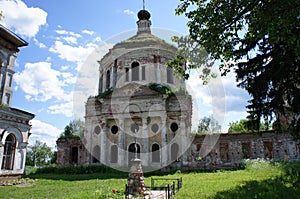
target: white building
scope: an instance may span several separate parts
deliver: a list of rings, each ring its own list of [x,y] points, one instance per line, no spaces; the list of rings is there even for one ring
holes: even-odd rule
[[[191,142],[190,135],[192,108],[191,96],[185,90],[184,81],[175,77],[171,67],[166,67],[166,62],[174,58],[177,48],[167,43],[161,39],[151,34],[151,28],[150,13],[145,10],[141,10],[138,14],[138,29],[136,35],[122,42],[117,44],[99,61],[100,68],[98,96],[89,98],[86,104],[86,112],[85,119],[86,129],[84,143],[87,149],[92,155],[86,161],[87,163],[100,162],[112,167],[127,167],[136,154],[141,159],[144,167],[159,168],[165,167],[174,161],[183,162],[187,161],[185,153]],[[174,93],[167,93],[172,89]]]
[[[28,143],[28,139],[30,135],[30,120],[34,118],[33,114],[14,108],[10,107],[12,96],[12,85],[14,70],[14,66],[20,47],[28,45],[28,43],[0,24],[0,181],[17,177],[24,173],[26,154],[26,148]]]

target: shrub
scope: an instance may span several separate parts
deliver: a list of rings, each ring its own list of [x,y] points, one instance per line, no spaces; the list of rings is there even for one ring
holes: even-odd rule
[[[121,173],[121,172],[112,168],[102,165],[82,165],[78,166],[63,166],[61,167],[53,166],[38,168],[34,174],[50,173],[57,174],[81,174],[100,173],[110,173],[114,174]]]

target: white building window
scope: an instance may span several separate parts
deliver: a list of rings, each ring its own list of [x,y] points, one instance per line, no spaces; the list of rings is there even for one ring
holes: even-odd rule
[[[12,87],[12,83],[13,75],[12,74],[8,74],[7,78],[8,77],[7,83],[9,87]]]
[[[14,135],[13,134],[9,134],[6,139],[5,141],[3,157],[2,165],[1,169],[4,170],[13,170],[14,156],[15,155],[16,139]]]
[[[167,83],[169,83],[173,84],[174,83],[173,72],[173,68],[171,67],[167,67]]]
[[[132,81],[139,81],[139,63],[138,62],[134,62],[131,64],[132,74]]]
[[[146,70],[145,66],[142,66],[142,80],[146,80]]]
[[[8,106],[10,103],[10,96],[12,96],[8,93],[6,93],[5,96],[5,102]]]
[[[130,81],[129,78],[129,68],[125,68],[125,80],[126,82]]]
[[[110,71],[109,69],[106,73],[106,89],[109,89],[110,87]]]

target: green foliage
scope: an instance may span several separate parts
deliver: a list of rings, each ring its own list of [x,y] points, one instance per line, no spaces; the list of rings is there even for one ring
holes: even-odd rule
[[[51,159],[53,156],[53,152],[52,152],[50,147],[48,147],[46,143],[42,143],[41,141],[37,140],[36,140],[35,144],[31,146],[28,147],[26,158],[26,165],[35,166],[40,166],[49,164]]]
[[[149,88],[161,94],[171,95],[170,94],[172,93],[171,89],[167,86],[161,84],[155,83],[150,83],[149,86]]]
[[[8,108],[10,107],[6,104],[2,104],[4,103],[0,102],[0,108]]]
[[[60,167],[54,166],[50,166],[38,168],[33,174],[33,175],[44,174],[83,174],[102,173],[106,174],[104,173],[116,174],[120,175],[124,174],[124,173],[107,166],[103,165],[82,165],[78,166],[64,166]]]
[[[59,137],[60,138],[77,137],[82,137],[84,134],[84,122],[80,120],[72,120],[74,121],[70,121],[70,123],[65,127],[64,132],[63,131]]]
[[[200,172],[191,172],[187,173],[181,172],[177,172],[173,174],[157,175],[152,175],[145,178],[145,184],[150,186],[150,177],[159,178],[183,178],[183,187],[179,190],[174,197],[175,199],[188,198],[201,198],[205,199],[212,198],[261,198],[265,199],[282,198],[298,198],[300,194],[300,182],[299,178],[300,168],[300,162],[276,162],[272,163],[261,159],[256,160],[247,160],[246,169],[242,170],[228,171]],[[125,175],[115,174],[108,172],[104,173],[82,174],[64,174],[42,173],[38,176],[29,175],[30,179],[37,178],[31,186],[20,188],[13,186],[8,186],[0,187],[0,198],[50,198],[65,198],[69,199],[78,198],[102,199],[118,197],[124,193],[127,180],[128,174],[124,173]],[[112,192],[116,189],[116,195]]]
[[[184,95],[188,94],[185,88],[181,86],[177,88],[173,89],[172,89],[169,87],[168,86],[156,83],[150,83],[148,86],[150,89],[155,91],[161,94],[166,95],[169,97],[177,95]]]
[[[252,122],[246,119],[241,119],[240,121],[230,122],[229,125],[228,133],[233,133],[246,132],[261,131],[266,130],[270,130],[270,125],[267,123],[260,123],[258,131],[257,129],[253,129],[253,125],[250,124],[248,124]]]
[[[99,98],[105,98],[112,94],[113,92],[113,88],[108,88],[110,89],[106,89],[103,93],[98,93],[100,94],[96,97]]]
[[[166,63],[166,66],[172,67],[174,70],[176,75],[180,78],[189,79],[189,74],[192,69],[200,69],[200,73],[199,78],[203,80],[203,84],[207,84],[210,78],[215,78],[216,74],[212,73],[211,69],[213,65],[213,61],[208,54],[205,49],[196,42],[189,36],[181,36],[183,37],[173,36],[172,41],[176,43],[178,48],[176,55],[174,59]]]
[[[247,120],[245,119],[241,119],[240,121],[232,122],[229,123],[229,126],[228,133],[237,132],[249,132],[249,129],[247,127]]]
[[[251,97],[248,107],[249,116],[248,119],[251,120],[254,129],[259,129],[260,122],[261,118],[267,121],[271,121],[275,115],[278,119],[278,113],[284,114],[287,112],[292,116],[288,122],[293,128],[300,129],[299,114],[300,116],[300,78],[299,74],[300,48],[300,1],[290,0],[283,1],[279,0],[269,0],[265,1],[253,0],[241,0],[237,1],[221,0],[213,0],[209,1],[203,0],[181,0],[181,4],[176,8],[176,14],[180,15],[184,14],[189,19],[188,26],[191,37],[200,45],[216,60],[220,60],[220,69],[223,75],[226,75],[232,68],[236,68],[237,79],[239,86],[247,90]]]

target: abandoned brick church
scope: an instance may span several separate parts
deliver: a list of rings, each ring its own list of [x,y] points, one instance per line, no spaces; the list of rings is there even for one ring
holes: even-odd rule
[[[142,9],[138,14],[138,29],[136,35],[115,45],[99,62],[99,75],[98,96],[88,98],[86,104],[84,138],[61,138],[57,140],[57,165],[65,165],[104,164],[116,168],[124,168],[130,166],[130,160],[136,156],[141,159],[143,167],[150,167],[156,169],[166,168],[187,169],[200,169],[229,168],[237,166],[243,158],[293,159],[300,158],[300,140],[295,140],[287,133],[278,134],[272,131],[256,133],[216,134],[208,135],[191,135],[192,97],[185,90],[185,82],[181,79],[175,78],[172,67],[166,67],[166,62],[174,58],[177,49],[151,33],[150,13]],[[171,94],[165,90],[177,90]]]

